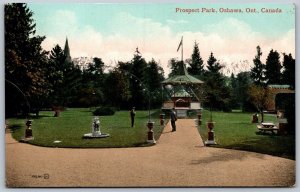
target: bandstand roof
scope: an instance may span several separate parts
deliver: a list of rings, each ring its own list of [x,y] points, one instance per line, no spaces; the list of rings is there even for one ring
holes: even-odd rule
[[[189,75],[187,71],[184,63],[182,62],[181,62],[179,70],[179,74],[171,77],[163,81],[162,84],[166,85],[169,84],[173,85],[180,84],[203,84],[203,81],[200,80],[190,75]]]
[[[175,92],[173,96],[174,97],[188,97],[186,98],[192,97],[185,89],[181,88],[181,89]]]

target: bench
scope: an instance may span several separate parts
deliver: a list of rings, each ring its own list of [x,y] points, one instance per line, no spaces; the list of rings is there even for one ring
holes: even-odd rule
[[[273,125],[275,126],[269,127],[265,127],[262,125],[257,125],[257,129],[261,132],[266,133],[267,132],[271,132],[273,135],[275,130],[276,132],[277,133],[278,133],[278,129],[279,130],[277,126]]]

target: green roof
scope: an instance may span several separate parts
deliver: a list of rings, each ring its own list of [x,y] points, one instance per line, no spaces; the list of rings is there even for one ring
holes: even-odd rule
[[[181,88],[179,91],[175,92],[176,93],[172,96],[175,97],[192,97],[185,89]]]
[[[163,81],[162,84],[201,84],[204,82],[190,75],[186,74],[187,75],[177,75],[169,78]]]
[[[188,73],[185,66],[182,61],[179,72],[179,74],[171,77],[163,81],[162,84],[201,84],[204,82],[200,80],[188,74]]]

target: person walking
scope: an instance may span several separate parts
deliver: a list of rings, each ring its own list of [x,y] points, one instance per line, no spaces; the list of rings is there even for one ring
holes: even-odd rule
[[[134,106],[130,112],[131,122],[131,127],[134,127],[135,113],[136,115],[135,108]]]
[[[175,113],[175,108],[173,108],[170,114],[171,124],[172,128],[172,132],[176,131],[176,123],[175,123],[177,120],[176,111]]]

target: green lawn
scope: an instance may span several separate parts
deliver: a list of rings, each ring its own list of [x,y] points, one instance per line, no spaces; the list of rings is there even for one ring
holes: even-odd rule
[[[148,120],[148,111],[137,111],[135,121],[136,119],[135,128],[130,128],[130,118],[129,111],[121,111],[117,112],[112,116],[100,116],[100,124],[101,132],[110,134],[111,137],[99,139],[82,139],[83,135],[91,132],[91,128],[93,117],[92,112],[88,109],[74,109],[72,108],[65,111],[61,112],[60,117],[53,117],[53,111],[44,111],[40,112],[40,118],[33,118],[32,128],[33,132],[34,140],[30,142],[31,144],[50,147],[125,147],[146,146],[150,145],[146,143],[148,130],[146,124]],[[10,118],[12,119],[7,119],[9,126],[13,132],[12,134],[15,139],[19,140],[24,137],[25,119]],[[155,138],[157,141],[163,130],[163,126],[160,126],[159,117],[160,110],[152,110],[152,120],[155,122],[154,127]],[[56,140],[63,141],[60,143],[52,143]]]
[[[100,116],[100,122],[101,132],[110,134],[110,137],[101,139],[82,139],[83,134],[91,132],[91,126],[93,118],[92,112],[88,109],[69,109],[61,113],[60,117],[53,117],[53,112],[49,111],[42,111],[39,118],[33,118],[32,128],[35,139],[29,143],[31,144],[50,147],[125,147],[150,146],[146,143],[148,130],[146,124],[148,120],[148,111],[137,111],[136,120],[136,124],[134,128],[130,128],[130,122],[129,111],[120,111],[112,116]],[[251,151],[283,157],[291,159],[295,159],[295,136],[288,135],[284,136],[272,135],[263,135],[257,134],[256,124],[251,123],[252,113],[232,112],[233,113],[213,112],[213,119],[215,123],[215,139],[218,144],[216,147]],[[12,118],[7,120],[12,131],[12,135],[16,140],[20,140],[24,135],[25,119]],[[152,110],[152,120],[155,122],[154,127],[155,138],[157,141],[163,130],[163,126],[160,126],[159,119],[160,110]],[[203,116],[203,124],[199,127],[199,131],[202,137],[203,141],[207,140],[207,129],[205,125],[209,117],[209,111],[204,111]],[[265,121],[271,121],[276,122],[276,115],[269,115],[265,114]],[[62,143],[52,143],[56,140],[60,140]],[[195,118],[195,114],[191,114],[191,118]]]
[[[295,159],[295,136],[289,135],[282,136],[276,135],[265,135],[257,134],[258,131],[255,124],[251,123],[252,117],[252,113],[232,112],[233,113],[217,112],[213,112],[213,120],[215,123],[214,131],[215,133],[215,139],[218,144],[214,147],[244,150],[257,152],[267,154],[283,157],[291,159]],[[203,118],[203,122],[199,129],[200,133],[204,142],[207,140],[207,129],[205,124],[209,118],[209,111],[204,111]],[[265,114],[265,121],[270,121],[277,122],[276,116],[269,114]]]

